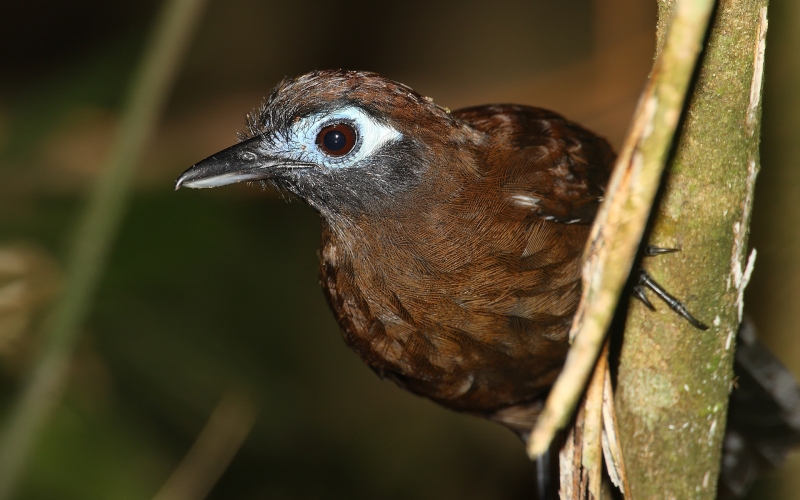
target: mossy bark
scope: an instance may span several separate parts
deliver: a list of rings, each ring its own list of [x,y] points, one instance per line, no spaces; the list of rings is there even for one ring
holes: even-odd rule
[[[645,259],[644,268],[669,291],[683,300],[695,316],[712,327],[707,331],[698,330],[656,301],[657,313],[650,312],[639,301],[631,301],[619,362],[616,399],[621,438],[634,498],[715,498],[731,377],[735,336],[741,317],[742,293],[748,278],[746,250],[753,190],[758,167],[761,79],[766,0],[719,0],[664,180],[664,190],[653,213],[648,242],[656,246],[681,248],[683,252]],[[659,47],[667,32],[673,1],[659,0]]]

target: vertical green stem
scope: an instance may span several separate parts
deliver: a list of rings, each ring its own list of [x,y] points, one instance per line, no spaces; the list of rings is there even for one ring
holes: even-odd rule
[[[44,345],[42,353],[20,398],[11,411],[0,439],[0,500],[10,498],[18,482],[38,435],[60,398],[81,325],[90,309],[92,298],[100,279],[126,207],[133,172],[163,110],[182,59],[206,0],[169,0],[162,8],[139,69],[133,81],[107,165],[96,182],[74,236],[74,243],[68,256],[65,290],[44,323]]]
[[[680,253],[648,259],[643,263],[653,277],[670,291],[685,301],[694,315],[712,327],[706,332],[697,330],[662,305],[655,314],[636,301],[631,302],[620,358],[617,397],[620,432],[634,498],[715,499],[737,327],[741,319],[742,298],[752,264],[746,253],[754,184],[759,167],[760,103],[767,0],[719,0],[668,170],[663,193],[653,221],[649,244],[683,249]],[[670,29],[671,1],[659,0],[659,35],[662,39]]]

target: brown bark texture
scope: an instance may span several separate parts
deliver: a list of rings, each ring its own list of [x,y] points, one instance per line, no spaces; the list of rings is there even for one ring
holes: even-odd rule
[[[655,246],[679,248],[683,251],[646,259],[642,264],[659,283],[686,303],[697,318],[711,326],[708,331],[697,330],[662,304],[654,301],[658,311],[653,314],[637,301],[631,301],[619,359],[616,399],[621,438],[634,499],[715,498],[737,329],[741,320],[743,295],[753,263],[746,249],[755,180],[759,167],[759,146],[764,44],[767,0],[720,0],[716,8],[676,139],[658,204],[654,209],[647,242]],[[674,1],[659,0],[658,38],[660,47],[667,32]]]

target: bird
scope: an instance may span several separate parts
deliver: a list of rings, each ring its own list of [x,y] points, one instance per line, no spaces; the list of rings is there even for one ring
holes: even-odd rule
[[[522,105],[488,105],[450,111],[406,86],[370,72],[322,70],[282,81],[248,118],[240,142],[192,166],[179,177],[174,187],[209,188],[244,181],[266,183],[306,201],[323,220],[320,282],[347,344],[381,377],[456,411],[490,419],[527,438],[569,349],[568,332],[579,299],[582,252],[616,156],[608,141],[554,112]]]
[[[240,182],[255,182],[276,187],[307,202],[323,219],[320,281],[346,341],[379,376],[452,409],[498,421],[525,439],[566,356],[568,330],[578,302],[583,249],[616,157],[607,140],[550,110],[514,104],[485,105],[451,111],[407,86],[370,72],[326,69],[282,81],[259,107],[249,114],[240,142],[190,167],[177,180],[174,187],[209,188]],[[640,268],[632,274],[631,293],[654,311],[644,291],[649,289],[698,329],[708,328]],[[651,257],[677,250],[647,245],[643,254]]]
[[[568,332],[580,298],[583,250],[617,156],[606,139],[550,110],[515,104],[484,105],[451,111],[405,85],[368,71],[322,70],[283,80],[246,119],[246,130],[238,135],[240,142],[197,163],[178,176],[174,188],[210,188],[241,182],[269,185],[307,202],[321,217],[320,282],[347,344],[381,377],[445,407],[500,423],[526,440],[562,367],[569,347]],[[746,390],[733,393],[720,492],[725,498],[740,498],[762,468],[778,465],[790,447],[800,442],[800,389],[787,369],[759,342],[750,323],[743,324],[735,369]],[[700,330],[709,328],[640,268],[631,273],[630,292],[652,310],[644,289],[653,290],[669,307]],[[776,409],[766,421],[751,418],[767,403]],[[656,256],[676,249],[644,246],[643,256]],[[539,481],[546,477],[548,457],[543,457]]]

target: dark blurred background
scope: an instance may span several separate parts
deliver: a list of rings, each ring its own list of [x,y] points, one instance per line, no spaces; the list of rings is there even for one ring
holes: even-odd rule
[[[210,191],[172,191],[173,180],[189,165],[235,142],[244,117],[281,78],[324,67],[373,70],[407,84],[449,108],[494,102],[516,102],[552,108],[620,144],[654,52],[655,1],[631,0],[374,2],[211,0],[194,40],[164,116],[137,172],[133,199],[74,359],[66,396],[39,440],[19,494],[22,499],[151,499],[201,440],[246,435],[256,414],[252,430],[209,497],[217,499],[370,498],[534,498],[533,470],[515,436],[498,426],[447,411],[378,379],[343,343],[317,283],[319,224],[313,211],[298,202],[287,203],[274,192],[240,185]],[[85,197],[109,150],[125,93],[160,3],[156,0],[3,2],[0,28],[0,405],[7,410],[35,357],[41,313],[60,287],[64,255]],[[794,0],[775,0],[770,8],[764,112],[763,169],[759,179],[752,239],[760,254],[746,304],[763,336],[795,374],[800,374],[800,218],[800,56],[800,8]],[[761,481],[750,498],[800,498],[800,459],[793,458],[785,468]]]

